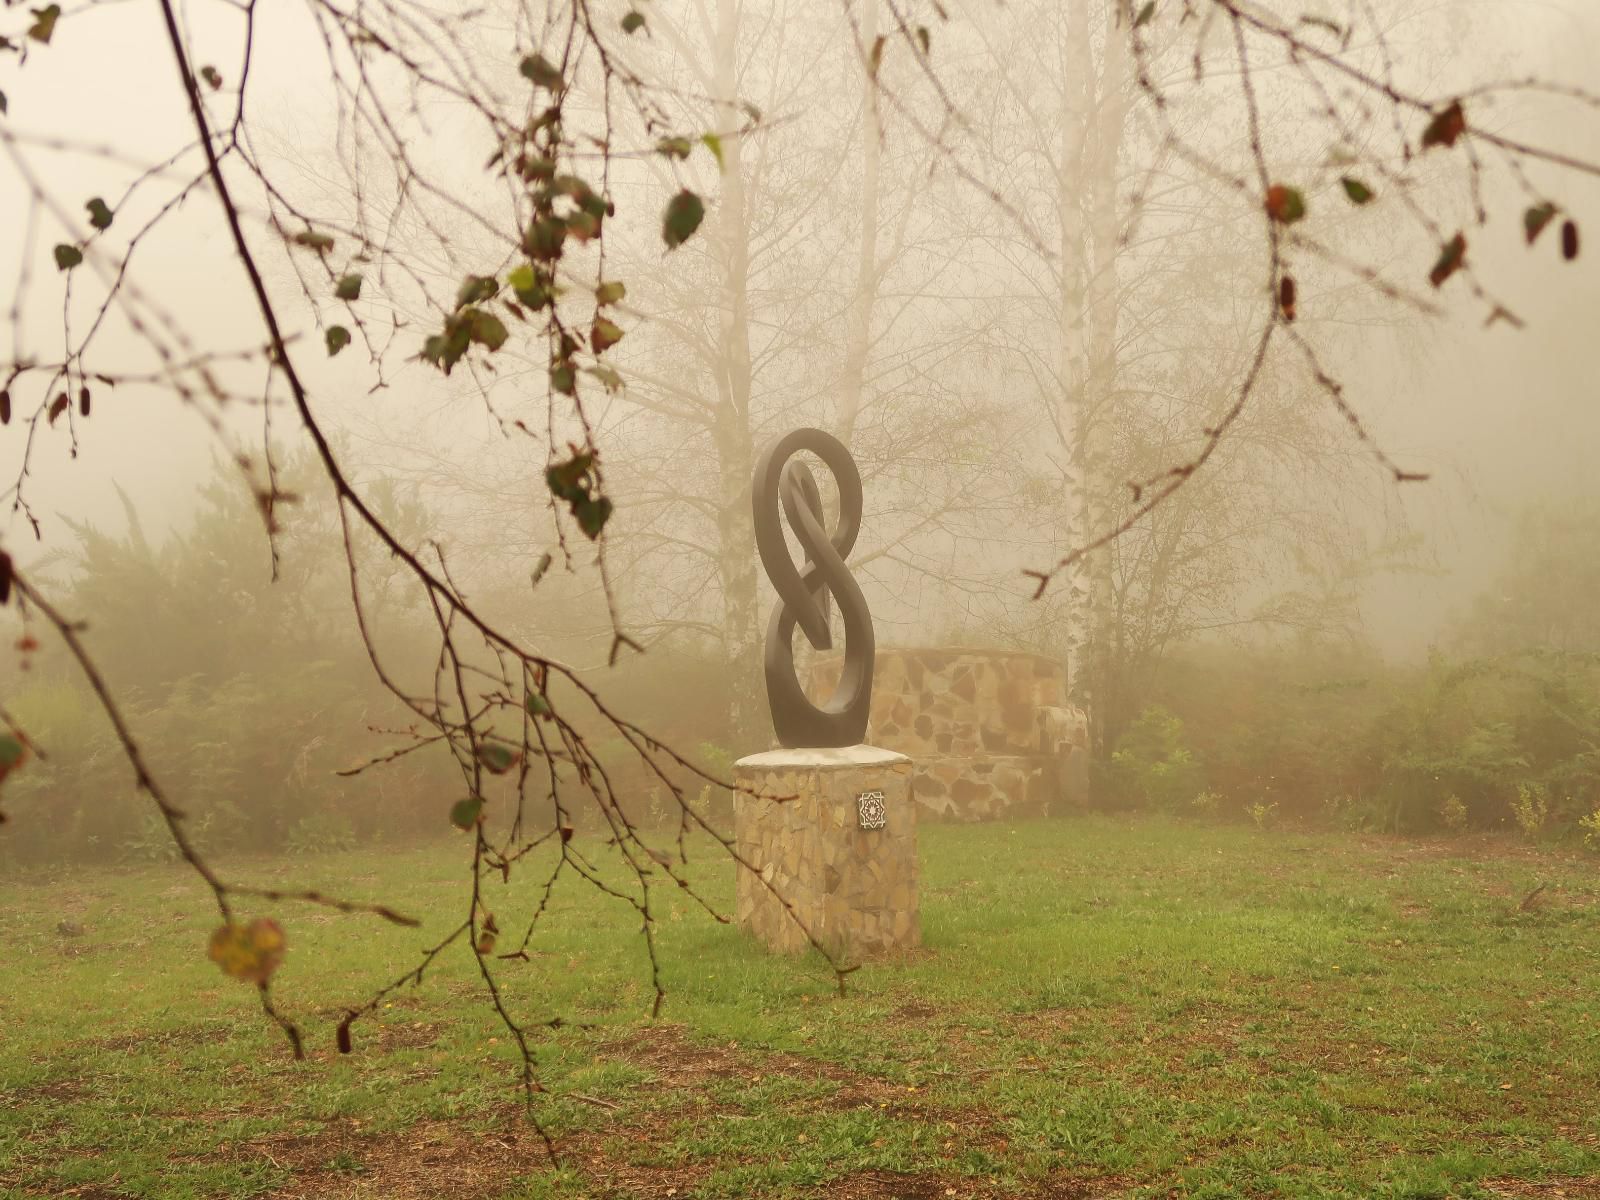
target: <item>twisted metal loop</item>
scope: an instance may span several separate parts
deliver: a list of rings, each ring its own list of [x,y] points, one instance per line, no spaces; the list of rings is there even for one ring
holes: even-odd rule
[[[854,745],[864,740],[868,720],[874,656],[874,636],[866,601],[844,560],[856,541],[862,514],[862,487],[858,468],[845,446],[821,429],[801,428],[780,437],[763,452],[755,467],[752,491],[755,537],[761,561],[780,599],[769,621],[764,654],[764,672],[775,732],[783,747],[830,747]],[[838,603],[844,629],[845,661],[834,695],[820,707],[812,704],[796,676],[791,637],[797,623],[815,649],[830,649],[829,593]],[[839,495],[839,517],[831,534],[826,528],[820,492],[809,466],[790,459],[802,450],[816,455],[833,475]],[[806,558],[800,569],[792,562],[782,529],[780,506]]]

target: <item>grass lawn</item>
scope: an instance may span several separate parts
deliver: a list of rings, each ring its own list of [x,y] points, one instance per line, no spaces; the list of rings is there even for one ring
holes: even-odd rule
[[[924,952],[856,972],[843,999],[819,959],[774,960],[675,894],[660,923],[669,996],[660,1021],[648,1021],[651,989],[636,916],[576,883],[559,889],[530,964],[506,964],[506,994],[521,1016],[570,1022],[538,1033],[544,1096],[535,1111],[560,1151],[553,1167],[518,1101],[516,1060],[463,951],[356,1029],[354,1055],[333,1052],[338,1014],[402,972],[464,912],[464,843],[311,857],[295,868],[237,863],[241,879],[309,885],[390,903],[426,919],[420,932],[289,905],[272,906],[291,939],[277,995],[310,1037],[311,1061],[296,1064],[245,986],[224,978],[204,955],[215,916],[199,883],[179,868],[83,872],[0,882],[0,1196],[513,1198],[663,1197],[1600,1196],[1600,880],[1594,859],[1495,840],[1425,842],[1080,817],[1056,822],[922,829]],[[507,938],[537,895],[531,872],[487,892]],[[732,898],[732,867],[708,853],[692,868],[719,903]]]

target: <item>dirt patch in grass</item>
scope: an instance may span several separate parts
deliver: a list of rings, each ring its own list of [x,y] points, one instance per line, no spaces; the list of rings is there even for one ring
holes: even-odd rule
[[[355,1200],[368,1197],[392,1200],[434,1200],[438,1197],[469,1200],[498,1195],[515,1179],[549,1163],[543,1143],[533,1127],[520,1122],[517,1108],[504,1114],[492,1129],[468,1128],[454,1122],[422,1121],[401,1132],[365,1133],[354,1119],[331,1122],[314,1131],[285,1132],[251,1140],[238,1146],[239,1156],[261,1158],[290,1177],[266,1194],[278,1200]]]
[[[441,1034],[440,1026],[436,1023],[426,1022],[385,1021],[368,1025],[362,1032],[381,1054],[404,1049],[424,1049],[432,1047],[439,1041]]]
[[[601,1057],[621,1059],[650,1071],[664,1089],[698,1088],[711,1081],[747,1077],[760,1072],[748,1058],[739,1054],[735,1049],[691,1040],[680,1026],[661,1024],[644,1027],[624,1038],[600,1045],[596,1050]]]
[[[655,1024],[597,1048],[601,1056],[620,1059],[648,1070],[657,1077],[652,1087],[657,1093],[700,1088],[712,1082],[742,1080],[753,1083],[780,1076],[811,1084],[828,1083],[837,1088],[832,1096],[818,1102],[820,1107],[835,1111],[867,1107],[900,1117],[910,1117],[931,1122],[957,1121],[967,1128],[989,1123],[983,1113],[942,1109],[927,1103],[926,1092],[826,1061],[791,1054],[748,1050],[693,1041],[682,1026]]]
[[[88,1080],[79,1076],[58,1076],[18,1087],[9,1092],[8,1099],[16,1103],[44,1103],[63,1104],[76,1103],[91,1094],[91,1086]]]
[[[831,1062],[783,1053],[751,1050],[733,1045],[721,1046],[692,1039],[683,1026],[662,1023],[644,1027],[623,1039],[603,1044],[596,1049],[602,1057],[620,1059],[651,1071],[660,1087],[671,1089],[689,1087],[698,1088],[712,1081],[741,1079],[753,1082],[763,1078],[780,1075],[811,1082],[825,1080],[875,1094],[883,1090],[903,1096],[905,1088],[875,1077],[863,1075]]]
[[[211,1025],[189,1025],[167,1030],[154,1030],[136,1034],[126,1034],[97,1039],[92,1044],[97,1050],[123,1052],[156,1048],[167,1049],[178,1049],[226,1040],[233,1032],[230,1028]]]
[[[1126,1185],[1116,1179],[1084,1180],[1059,1174],[1015,1188],[1004,1188],[985,1179],[929,1173],[910,1174],[882,1171],[864,1171],[841,1177],[815,1190],[814,1194],[836,1200],[1002,1200],[1107,1200],[1113,1200],[1126,1194]]]
[[[1324,857],[1331,854],[1367,874],[1389,874],[1402,867],[1419,863],[1453,860],[1510,864],[1517,863],[1542,867],[1583,867],[1586,860],[1581,853],[1544,844],[1534,844],[1509,834],[1475,833],[1448,837],[1412,838],[1381,834],[1357,834],[1344,845],[1319,846],[1317,853]]]
[[[1590,1178],[1559,1178],[1535,1182],[1504,1179],[1483,1180],[1480,1185],[1487,1191],[1496,1196],[1520,1198],[1535,1197],[1547,1200],[1600,1200],[1600,1179]]]
[[[986,1112],[937,1108],[921,1093],[826,1062],[694,1041],[682,1027],[656,1024],[596,1048],[600,1057],[629,1062],[652,1072],[648,1111],[638,1111],[625,1099],[614,1109],[603,1103],[606,1116],[597,1127],[561,1136],[556,1147],[559,1167],[577,1170],[594,1195],[637,1197],[687,1196],[725,1161],[640,1162],[627,1148],[669,1145],[678,1134],[673,1127],[692,1111],[694,1120],[718,1121],[734,1111],[704,1104],[703,1089],[719,1082],[787,1077],[838,1084],[833,1095],[810,1102],[827,1111],[867,1108],[899,1118],[946,1126],[967,1145],[995,1141],[994,1150],[1004,1150],[997,1123]],[[509,1105],[487,1126],[468,1129],[452,1122],[423,1121],[401,1132],[370,1133],[350,1119],[266,1135],[237,1145],[234,1156],[265,1161],[288,1178],[266,1194],[279,1200],[411,1200],[447,1196],[455,1200],[480,1200],[501,1194],[519,1179],[552,1168],[543,1141],[517,1105]],[[816,1193],[846,1200],[898,1197],[1052,1197],[1075,1198],[1118,1194],[1063,1180],[1018,1192],[957,1176],[864,1172],[834,1181]]]
[[[675,1197],[689,1195],[719,1164],[708,1160],[671,1164],[643,1164],[629,1161],[626,1155],[616,1150],[619,1139],[644,1144],[668,1139],[663,1124],[640,1128],[614,1129],[603,1135],[587,1134],[565,1140],[558,1150],[562,1166],[578,1168],[597,1196]],[[662,1129],[659,1134],[650,1130]]]

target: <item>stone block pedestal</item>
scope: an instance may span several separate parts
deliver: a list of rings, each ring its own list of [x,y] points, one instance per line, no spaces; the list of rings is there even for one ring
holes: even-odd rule
[[[810,944],[778,897],[786,899],[820,943],[847,961],[910,949],[920,944],[916,810],[912,794],[912,761],[900,753],[862,745],[842,748],[776,750],[747,757],[735,763],[735,782],[762,795],[755,798],[740,791],[735,798],[735,839],[740,858],[755,869],[737,866],[737,923],[777,952],[802,953]],[[863,804],[862,795],[881,792],[881,809],[873,795]]]

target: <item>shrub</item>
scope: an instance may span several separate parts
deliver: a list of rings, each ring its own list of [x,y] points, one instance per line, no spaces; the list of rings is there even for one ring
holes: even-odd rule
[[[1123,735],[1111,757],[1109,778],[1116,795],[1123,804],[1175,810],[1190,803],[1203,789],[1203,772],[1183,740],[1183,721],[1161,707],[1151,707],[1144,710]]]
[[[338,812],[314,812],[300,818],[289,831],[284,842],[284,848],[293,855],[300,855],[346,851],[355,848],[357,841],[356,830],[348,817]]]
[[[1453,832],[1464,830],[1468,821],[1468,810],[1456,794],[1451,793],[1442,800],[1438,809],[1439,818],[1445,827]]]
[[[1193,797],[1189,804],[1190,810],[1199,816],[1208,817],[1214,817],[1219,811],[1222,797],[1217,793],[1210,790],[1203,790]]]
[[[1537,838],[1544,828],[1549,812],[1548,791],[1541,783],[1518,783],[1516,797],[1510,803],[1512,816],[1525,836],[1531,840]]]
[[[1600,850],[1600,808],[1596,808],[1594,811],[1580,818],[1578,824],[1583,831],[1583,839],[1585,846],[1593,850]]]
[[[1258,831],[1265,829],[1278,808],[1276,803],[1268,805],[1258,801],[1248,806],[1245,811],[1250,817]]]

